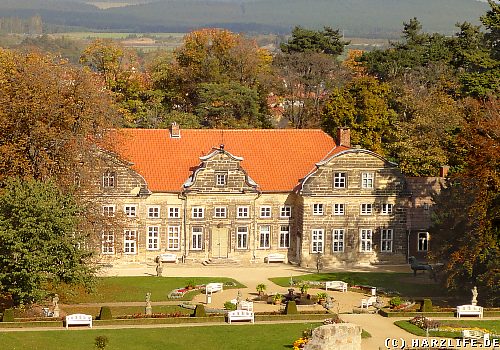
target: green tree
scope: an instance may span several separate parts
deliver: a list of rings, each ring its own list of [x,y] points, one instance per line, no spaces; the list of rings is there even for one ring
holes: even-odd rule
[[[78,225],[78,217],[80,210],[71,195],[63,194],[52,181],[42,182],[34,180],[21,181],[17,179],[7,181],[5,188],[0,196],[0,289],[2,293],[10,295],[16,305],[40,301],[47,296],[48,288],[62,283],[73,284],[82,284],[89,287],[93,277],[94,269],[90,259],[92,255],[90,251],[85,250],[84,237],[77,229]]]
[[[385,140],[390,134],[390,128],[396,116],[395,111],[390,108],[388,101],[390,100],[391,88],[389,84],[379,82],[378,79],[371,77],[360,77],[352,81],[342,88],[334,89],[324,107],[323,112],[323,128],[326,132],[335,137],[337,128],[342,127],[347,127],[351,129],[351,143],[381,154],[387,154],[383,144]]]
[[[306,29],[300,26],[296,26],[292,31],[292,37],[287,42],[280,45],[281,51],[284,53],[295,53],[299,52],[304,53],[323,53],[331,56],[336,57],[343,53],[345,46],[349,44],[349,42],[342,40],[342,36],[337,28],[336,31],[330,27],[325,26],[323,30],[316,31],[314,30]]]

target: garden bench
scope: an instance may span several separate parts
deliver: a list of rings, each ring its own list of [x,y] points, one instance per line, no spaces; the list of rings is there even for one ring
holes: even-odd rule
[[[251,301],[241,301],[240,305],[241,309],[241,310],[252,311],[253,311],[253,302]]]
[[[232,321],[250,321],[254,324],[254,313],[253,311],[243,310],[235,310],[233,311],[229,311],[228,314],[228,322],[230,325]]]
[[[377,298],[375,297],[369,297],[371,298],[363,299],[361,301],[361,308],[369,308],[367,307],[372,306],[377,302]]]
[[[328,290],[329,288],[333,290],[339,290],[343,292],[347,292],[348,283],[341,281],[328,281],[326,282],[325,283],[325,289]]]
[[[81,314],[70,314],[72,315],[67,315],[65,318],[65,325],[66,329],[71,325],[88,325],[91,329],[92,327],[92,317],[91,315]]]
[[[169,262],[178,263],[178,259],[176,254],[169,253],[165,253],[157,256],[157,261],[160,262]]]
[[[211,293],[219,291],[223,291],[223,283],[209,283],[205,286],[207,294],[208,293]]]
[[[286,258],[285,254],[277,253],[272,253],[268,255],[263,259],[269,264],[271,262],[286,262]]]
[[[457,306],[457,310],[456,313],[458,318],[459,318],[464,315],[467,315],[478,316],[483,319],[483,307],[475,305],[459,305],[461,306]]]

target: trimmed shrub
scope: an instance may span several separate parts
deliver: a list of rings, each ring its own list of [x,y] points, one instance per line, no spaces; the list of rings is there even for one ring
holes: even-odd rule
[[[112,320],[112,315],[110,307],[106,306],[102,306],[100,310],[100,312],[98,318],[100,320]]]
[[[292,314],[296,314],[298,313],[297,306],[295,301],[288,301],[285,307],[285,314],[289,315]]]
[[[398,296],[397,296],[390,299],[389,304],[392,307],[396,307],[402,304],[403,302],[403,300]]]
[[[228,310],[232,311],[237,309],[237,305],[231,302],[232,301],[228,301],[224,303],[224,307],[227,311]]]
[[[95,345],[97,349],[101,350],[105,349],[108,343],[109,343],[109,339],[105,336],[97,336],[95,339]]]
[[[205,317],[207,316],[204,305],[200,304],[198,304],[195,309],[194,314],[193,312],[192,317]]]
[[[5,309],[3,313],[2,322],[14,322],[14,310],[12,309]]]
[[[424,299],[420,310],[422,312],[431,312],[433,311],[433,307],[431,299]]]

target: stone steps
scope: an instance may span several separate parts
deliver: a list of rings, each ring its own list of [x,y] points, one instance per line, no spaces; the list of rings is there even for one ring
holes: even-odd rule
[[[230,258],[211,258],[209,259],[204,261],[201,263],[205,266],[238,266],[240,265],[240,261]]]

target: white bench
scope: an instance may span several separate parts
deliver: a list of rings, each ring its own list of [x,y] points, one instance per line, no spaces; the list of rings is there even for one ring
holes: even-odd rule
[[[252,311],[253,311],[253,302],[251,301],[241,301],[240,305],[241,309],[241,310]]]
[[[328,281],[326,282],[325,283],[325,289],[328,290],[329,288],[333,290],[339,290],[343,292],[347,292],[348,283],[341,281]]]
[[[268,255],[263,259],[269,264],[271,262],[286,262],[286,258],[285,254],[277,253],[272,253]]]
[[[91,329],[92,327],[92,317],[91,315],[81,314],[70,314],[72,315],[67,315],[65,318],[65,326],[67,330],[69,326],[70,325],[88,325]]]
[[[160,262],[172,262],[177,263],[178,261],[177,255],[175,254],[169,253],[165,253],[157,256],[157,261]]]
[[[481,332],[482,331],[465,329],[461,331],[462,335],[462,338],[465,339],[482,339],[483,337],[488,338],[489,338],[489,334]]]
[[[461,306],[457,306],[457,317],[459,318],[464,315],[467,315],[478,316],[483,319],[483,307],[475,305],[459,305]]]
[[[250,321],[254,324],[254,313],[253,311],[243,310],[235,310],[233,311],[229,311],[228,314],[228,322],[230,325],[232,321]]]
[[[361,300],[361,308],[369,308],[367,307],[372,306],[377,302],[377,298],[375,297],[369,297],[369,298]]]
[[[211,293],[219,291],[223,291],[223,283],[208,283],[205,287],[207,293]]]

